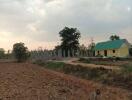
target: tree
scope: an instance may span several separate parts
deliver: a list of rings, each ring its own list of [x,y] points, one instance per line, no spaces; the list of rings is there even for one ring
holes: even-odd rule
[[[58,56],[60,54],[58,53],[61,48],[61,47],[62,46],[58,45],[56,46],[55,46],[54,50],[56,55]]]
[[[24,43],[20,43],[22,42],[18,43],[17,43],[13,45],[13,53],[18,62],[21,62],[26,61],[29,56],[28,52],[28,48],[26,47],[25,47]]]
[[[111,41],[115,40],[119,40],[120,38],[120,37],[116,35],[112,35],[111,37],[110,35],[110,40],[113,40]]]
[[[2,48],[0,48],[0,59],[4,58],[5,54],[5,50]]]
[[[90,43],[88,47],[89,51],[89,56],[95,56],[95,43],[93,42],[91,44]]]
[[[88,49],[84,44],[83,44],[79,46],[79,56],[86,56],[86,53]]]
[[[131,44],[129,51],[130,56],[132,56],[132,46]]]
[[[5,55],[4,53],[4,58],[6,59],[10,59],[12,57],[12,53],[9,49]]]
[[[79,44],[80,32],[76,29],[78,28],[71,28],[65,27],[64,29],[59,32],[60,38],[61,36],[61,42],[62,40],[61,45],[62,51],[63,53],[62,54],[64,57],[64,51],[65,53],[66,58],[68,55],[68,50],[70,52],[70,56],[74,56],[76,54],[78,47],[79,49]]]

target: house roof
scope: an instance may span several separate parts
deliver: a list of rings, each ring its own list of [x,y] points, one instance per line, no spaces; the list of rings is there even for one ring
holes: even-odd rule
[[[128,43],[126,39],[119,39],[121,40],[116,40],[103,42],[97,43],[95,47],[95,50],[102,50],[113,49],[117,49],[121,47],[124,43]]]

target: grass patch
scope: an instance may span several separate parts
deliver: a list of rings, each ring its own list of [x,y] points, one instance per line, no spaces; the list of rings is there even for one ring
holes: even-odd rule
[[[122,72],[127,73],[132,73],[132,64],[126,64],[122,65]]]
[[[63,68],[65,64],[66,63],[60,62],[50,62],[52,61],[45,62],[40,60],[33,63],[41,66],[42,66],[46,68],[55,70],[59,70],[63,69]]]
[[[81,58],[77,61],[84,63],[86,63],[90,64],[88,63],[98,65],[112,66],[118,66],[123,68],[123,66],[125,70],[126,69],[127,71],[127,68],[129,72],[129,69],[132,73],[131,69],[132,67],[132,61],[128,60],[130,59],[126,60],[122,61],[124,60],[116,60],[115,58],[115,60],[111,58],[104,59],[102,58],[97,59],[99,58],[95,59],[97,58],[94,59],[90,58]]]
[[[46,62],[41,61],[37,61],[33,64],[37,64],[45,68],[51,69],[53,70],[60,71],[66,74],[70,74],[76,76],[87,79],[91,79],[95,80],[93,79],[98,79],[103,75],[109,72],[110,71],[112,71],[107,69],[106,69],[102,67],[98,68],[83,67],[79,65],[75,66],[77,65],[64,64],[66,63],[60,62],[54,62],[50,61]]]
[[[68,74],[80,77],[80,78],[89,79],[97,80],[99,79],[110,71],[112,71],[101,67],[99,68],[84,67],[83,67],[79,65],[75,66],[77,65],[64,64],[66,63],[60,62],[49,62],[51,61],[47,62],[38,61],[34,64],[37,64],[46,68],[51,69],[56,71],[60,71],[66,74]]]
[[[61,69],[59,70],[63,69],[63,68],[65,64],[62,62],[48,62],[44,64],[44,66],[50,69],[55,69],[56,70]]]
[[[111,61],[113,60],[107,61],[103,61],[95,59],[94,61],[94,59],[86,58],[81,58],[77,61],[84,63],[92,64],[99,65],[106,65],[113,66],[117,64],[114,62]]]
[[[66,64],[62,62],[47,62],[37,61],[35,64],[41,65],[42,67],[47,68],[52,70],[61,72],[67,74],[79,77],[80,78],[86,79],[93,80],[97,82],[100,82],[104,84],[116,86],[124,88],[130,90],[132,90],[132,69],[131,65],[126,65],[126,68],[123,64],[122,70],[115,70],[115,71],[108,69],[106,69],[102,67],[98,68],[84,67],[83,67],[79,65],[72,65]]]
[[[89,59],[81,58],[79,58],[79,61],[85,63],[91,63]]]
[[[108,73],[109,70],[107,70],[101,67],[99,68],[93,68],[87,67],[83,67],[79,65],[75,66],[71,65],[65,65],[63,68],[63,72],[67,74],[69,74],[80,77],[85,79],[89,79],[96,80],[101,78],[104,74]]]

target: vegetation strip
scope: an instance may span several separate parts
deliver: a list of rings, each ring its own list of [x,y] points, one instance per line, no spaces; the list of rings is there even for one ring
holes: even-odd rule
[[[62,62],[54,62],[50,61],[50,62],[37,61],[33,63],[36,64],[37,64],[44,67],[45,68],[46,68],[57,71],[62,72],[66,74],[68,74],[79,77],[84,79],[93,80],[97,82],[100,82],[107,85],[110,85],[119,87],[124,88],[131,91],[132,89],[132,80],[131,76],[132,78],[132,73],[127,70],[129,70],[129,66],[128,69],[123,67],[122,66],[122,70],[118,71],[116,69],[116,71],[108,69],[102,68],[104,67],[97,68],[83,67],[79,65],[75,66],[74,65],[66,64]]]

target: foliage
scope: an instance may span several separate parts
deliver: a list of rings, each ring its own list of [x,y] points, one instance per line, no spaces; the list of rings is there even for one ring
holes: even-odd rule
[[[64,64],[63,62],[45,62],[41,60],[38,60],[33,63],[36,64],[37,64],[41,66],[45,66],[46,68],[53,69],[55,70],[56,68],[56,70],[61,69],[63,68]]]
[[[106,69],[99,67],[101,68],[95,68],[83,67],[79,65],[76,66],[63,63],[64,62],[53,62],[49,61],[51,62],[36,61],[35,64],[37,64],[49,69],[50,69],[63,72],[67,74],[70,74],[80,77],[87,79],[93,79],[91,78],[96,79],[100,77],[104,74],[105,74],[110,70],[104,70]]]
[[[112,35],[111,37],[110,35],[110,40],[113,40],[111,41],[115,40],[119,40],[120,38],[120,37],[116,35]]]
[[[4,58],[5,54],[5,50],[2,48],[0,48],[0,59]]]
[[[17,43],[13,45],[13,53],[18,62],[22,62],[27,60],[29,56],[28,49],[29,48],[25,47],[24,43]]]
[[[83,44],[79,46],[79,55],[84,56],[85,56],[87,51],[88,51],[88,48]]]
[[[97,54],[96,57],[104,57],[100,54]]]
[[[122,71],[126,73],[132,73],[132,63],[127,63],[129,64],[123,64],[122,67]]]
[[[83,58],[79,58],[79,61],[85,63],[90,63],[90,60],[88,59]]]
[[[92,51],[94,51],[95,45],[95,43],[93,41],[89,46],[88,48]]]
[[[59,70],[63,68],[64,67],[64,63],[62,62],[49,62],[45,63],[45,66],[50,69],[55,69]]]
[[[93,42],[89,45],[89,49],[92,54],[92,56],[95,56],[95,43]]]
[[[84,44],[80,45],[78,50],[79,50],[78,54],[79,52],[79,56],[84,57],[88,56],[89,57],[93,57],[95,54],[95,49],[94,51],[95,45],[95,44],[92,40],[92,44],[91,42],[87,48]]]
[[[78,77],[85,79],[88,79],[103,83],[104,84],[120,87],[130,90],[132,90],[132,86],[131,88],[132,82],[131,84],[132,80],[132,74],[131,72],[127,73],[122,70],[115,70],[115,71],[110,69],[106,69],[102,67],[97,68],[85,67],[78,65],[72,65],[66,64],[62,62],[42,62],[41,60],[41,65],[39,62],[39,65],[44,66],[42,67],[57,71],[62,72],[66,74],[68,74]]]
[[[62,48],[60,47],[62,46],[59,45],[55,46],[54,50],[56,55],[58,56],[59,55],[58,51]]]
[[[75,55],[79,46],[79,44],[80,32],[76,29],[78,28],[71,28],[65,27],[64,29],[59,32],[59,34],[61,38],[62,44],[61,42],[61,47],[63,51],[64,51],[66,55],[64,56],[68,56],[68,51],[70,51],[70,56],[74,56],[72,54],[73,50]]]
[[[102,65],[113,66],[117,67],[118,66],[121,68],[126,68],[127,69],[132,68],[132,64],[131,60],[132,62],[132,58],[122,58],[114,57],[116,58],[112,57],[104,58],[96,57],[98,58],[81,58],[77,61],[85,63],[89,63],[97,65]]]
[[[132,45],[131,48],[129,50],[130,55],[132,56]]]

